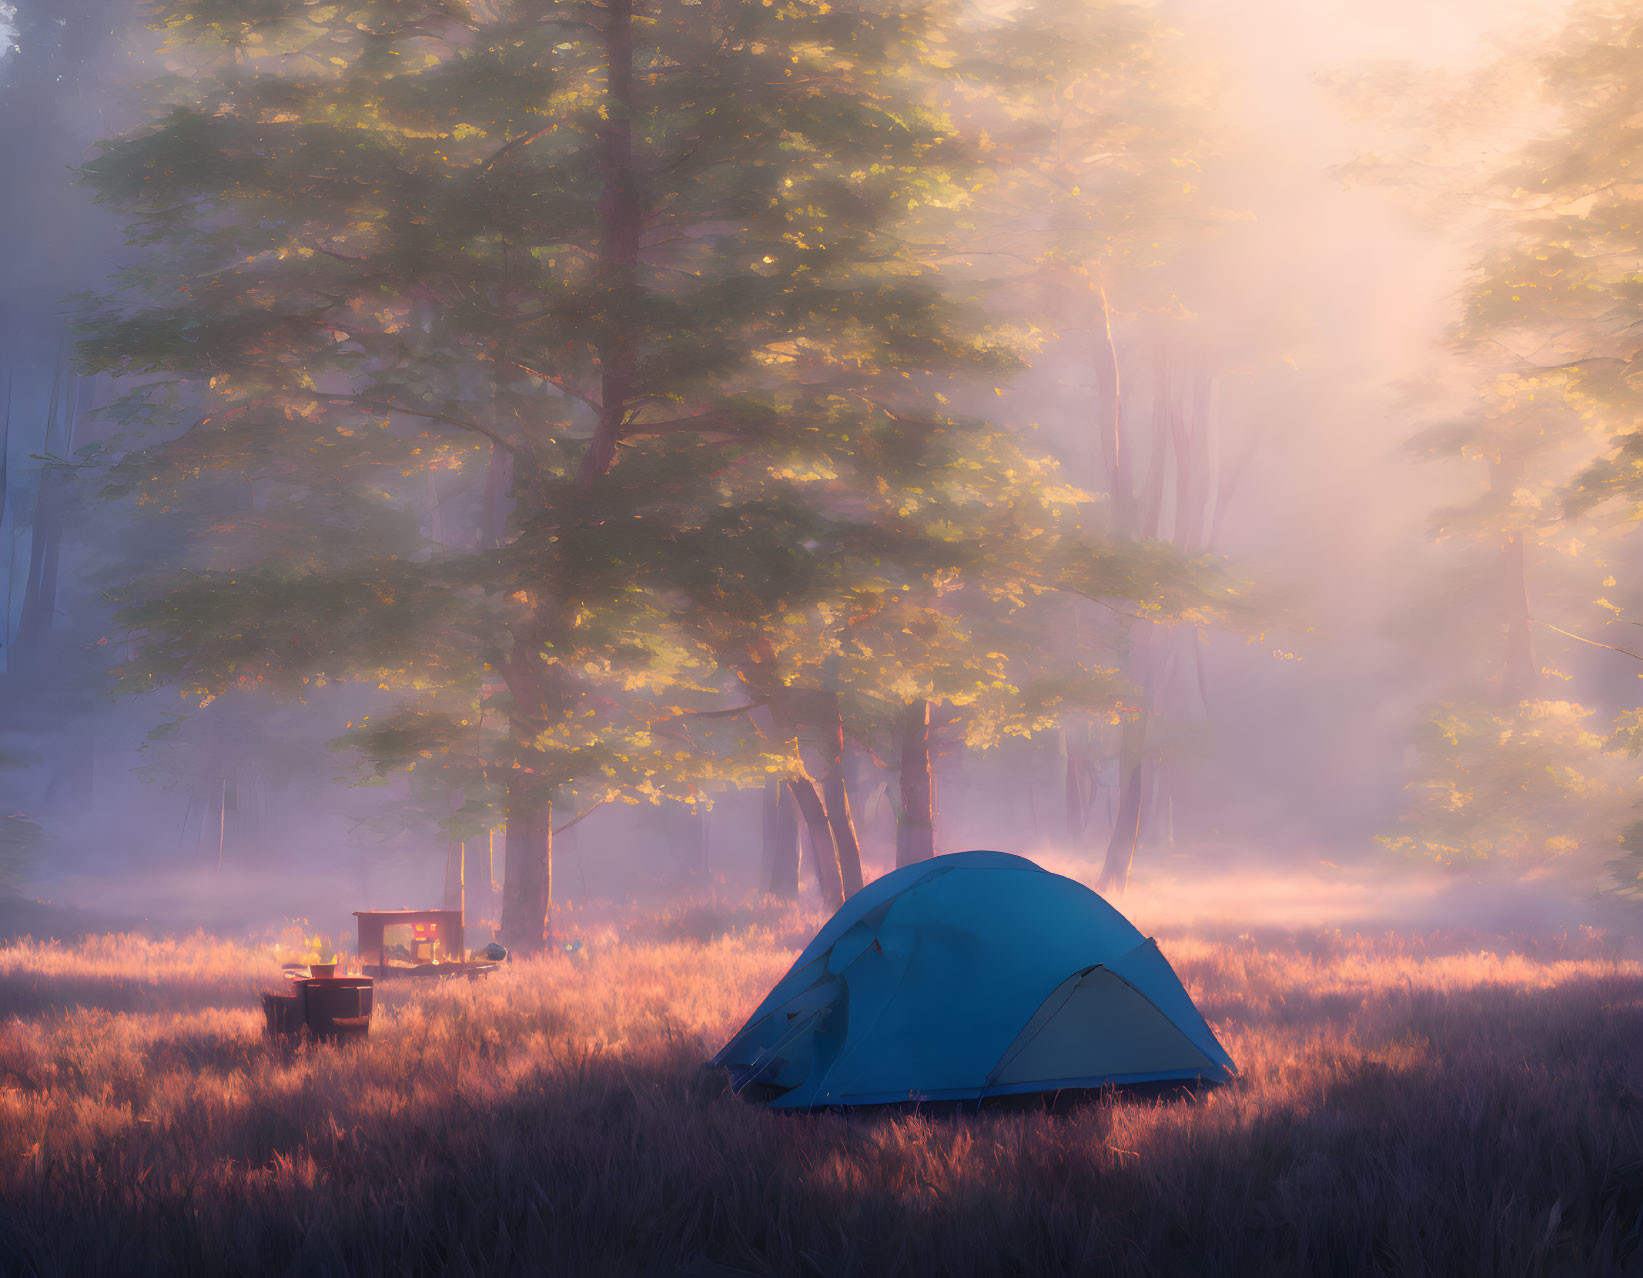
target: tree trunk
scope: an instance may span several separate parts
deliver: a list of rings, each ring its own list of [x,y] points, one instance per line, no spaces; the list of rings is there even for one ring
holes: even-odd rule
[[[32,658],[40,654],[53,623],[59,565],[61,534],[58,485],[48,477],[42,479],[32,529],[29,567],[18,630],[18,647],[21,657]]]
[[[824,904],[830,909],[838,909],[845,900],[838,855],[824,805],[812,781],[803,777],[790,777],[787,783],[810,837],[818,886]]]
[[[1111,322],[1111,312],[1106,292],[1103,286],[1099,291],[1103,340],[1093,364],[1098,402],[1098,435],[1101,455],[1112,503],[1112,535],[1120,540],[1133,535],[1135,498],[1131,478],[1130,448],[1124,437],[1123,400],[1119,364]]]
[[[837,852],[843,893],[847,898],[862,888],[863,882],[859,840],[853,822],[844,774],[844,738],[842,718],[837,695],[829,693],[824,701],[826,765],[822,789],[825,809]]]
[[[634,337],[638,297],[637,268],[642,220],[632,156],[632,121],[635,114],[633,0],[608,0],[603,31],[607,69],[601,148],[602,188],[597,207],[602,226],[600,264],[604,277],[601,353],[601,390],[596,429],[580,467],[579,480],[585,483],[611,468],[634,389],[637,347]]]
[[[797,810],[793,799],[780,779],[772,778],[766,782],[764,794],[763,853],[760,886],[762,892],[789,899],[797,898],[801,860]]]
[[[1065,760],[1064,805],[1069,844],[1074,847],[1082,843],[1085,830],[1085,806],[1082,784],[1083,757],[1081,745],[1075,741],[1073,729],[1066,727],[1062,732]]]
[[[1174,448],[1172,426],[1181,411],[1167,364],[1160,368],[1152,409],[1152,424],[1149,441],[1150,449],[1144,480],[1136,497],[1134,533],[1143,538],[1152,539],[1158,537],[1162,515],[1164,484],[1169,454]],[[1178,470],[1184,463],[1177,458]]]
[[[1104,341],[1095,363],[1102,438],[1102,453],[1113,510],[1112,532],[1116,540],[1128,540],[1136,536],[1136,504],[1130,461],[1123,430],[1123,406],[1116,345],[1112,331],[1110,306],[1104,287],[1099,294]],[[1139,835],[1142,763],[1146,729],[1144,716],[1138,715],[1122,724],[1120,739],[1119,809],[1106,853],[1101,881],[1103,889],[1126,881]]]
[[[544,622],[539,612],[534,612],[515,629],[512,647],[501,669],[513,703],[508,726],[513,767],[506,776],[506,842],[501,925],[504,945],[521,953],[535,953],[546,947],[549,934],[548,917],[551,906],[551,876],[553,791],[545,787],[533,766],[539,762],[534,742],[555,712],[563,712],[563,697],[554,697],[549,672],[542,659]]]
[[[0,524],[3,524],[9,497],[9,458],[13,387],[13,378],[7,365],[0,363]],[[9,626],[6,634],[0,637],[9,640]],[[8,592],[10,587],[8,570]]]
[[[18,629],[17,648],[23,658],[37,657],[54,622],[63,523],[63,505],[68,497],[66,480],[49,461],[41,469],[31,530],[29,566]],[[72,455],[78,411],[83,396],[77,380],[67,367],[66,354],[60,351],[48,407],[44,448],[49,455],[56,446],[63,458]],[[61,443],[55,443],[53,436],[61,412],[64,428]]]
[[[797,900],[803,869],[799,810],[796,801],[786,786],[778,783],[777,792],[778,804],[777,848],[779,855],[773,866],[771,892],[793,900]]]
[[[1509,706],[1534,696],[1537,671],[1534,664],[1530,631],[1531,620],[1528,600],[1524,535],[1522,529],[1509,529],[1504,532],[1501,548],[1501,588],[1502,614],[1507,631],[1501,678],[1501,694],[1504,703]],[[1522,468],[1521,458],[1504,456],[1491,460],[1489,468],[1489,491],[1503,503],[1508,502],[1518,484]]]
[[[897,867],[928,859],[934,855],[934,823],[935,791],[929,746],[930,702],[920,699],[905,706],[900,727],[899,783],[901,803],[897,816]]]
[[[1525,547],[1521,531],[1514,530],[1507,533],[1503,547],[1503,568],[1507,635],[1502,681],[1503,700],[1509,706],[1533,697],[1536,679],[1530,632],[1530,616],[1527,591]]]
[[[1145,776],[1151,702],[1152,663],[1148,637],[1131,634],[1130,638],[1129,671],[1131,681],[1140,692],[1140,703],[1135,713],[1124,720],[1120,730],[1119,765],[1119,804],[1105,856],[1100,883],[1103,890],[1114,889],[1121,893],[1126,887],[1139,840],[1147,790]]]
[[[611,469],[634,387],[638,247],[641,223],[637,186],[633,170],[631,122],[634,114],[632,0],[610,0],[601,34],[608,66],[601,136],[599,214],[602,226],[599,267],[605,287],[604,307],[595,327],[601,373],[600,404],[595,434],[577,471],[576,487],[586,490]],[[503,894],[504,943],[527,954],[547,945],[551,904],[552,802],[523,777],[509,781],[507,854]],[[570,698],[562,671],[545,671],[542,654],[564,620],[546,612],[545,600],[518,624],[504,673],[514,701],[515,764],[531,756],[535,734],[566,709]],[[552,584],[543,584],[544,599],[552,596]]]
[[[532,792],[535,788],[523,779],[511,779],[508,784],[508,802],[505,835],[505,866],[502,899],[501,937],[504,944],[521,954],[539,953],[548,946],[552,900],[552,802],[540,802]]]
[[[1122,764],[1120,781],[1121,787],[1119,808],[1106,852],[1100,883],[1102,890],[1115,890],[1121,894],[1126,888],[1139,838],[1143,795],[1143,767],[1137,748],[1144,747],[1145,731],[1144,721],[1138,717],[1132,745],[1131,721],[1126,721],[1121,746],[1121,760],[1130,760]]]
[[[830,773],[824,782],[823,791],[826,814],[838,853],[842,890],[846,898],[861,890],[864,880],[858,836],[854,826],[847,786],[841,771]]]
[[[479,537],[480,549],[494,549],[500,547],[506,538],[513,470],[513,454],[492,442],[484,479]]]

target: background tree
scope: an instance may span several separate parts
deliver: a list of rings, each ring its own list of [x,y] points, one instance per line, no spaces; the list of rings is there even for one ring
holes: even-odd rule
[[[106,632],[109,607],[85,581],[95,571],[99,546],[74,469],[80,450],[95,443],[100,431],[88,413],[98,389],[72,369],[69,294],[95,283],[112,236],[108,220],[94,212],[89,195],[76,187],[71,166],[82,149],[103,132],[127,85],[123,73],[101,75],[91,68],[110,57],[124,23],[120,7],[100,0],[53,0],[7,9],[0,27],[0,117],[4,117],[7,181],[0,191],[0,240],[11,247],[0,256],[0,593],[0,764],[8,807],[53,828],[89,808],[97,797],[99,738],[104,755],[120,734],[101,722],[107,679],[96,641]]]
[[[686,565],[721,554],[728,523],[762,536],[770,486],[825,478],[841,445],[917,448],[929,386],[1002,370],[995,344],[966,323],[897,230],[909,209],[959,200],[953,135],[919,92],[939,13],[927,7],[608,2],[461,11],[437,5],[160,10],[181,75],[175,103],[90,165],[97,190],[130,217],[143,258],[91,319],[87,361],[135,382],[121,415],[166,434],[119,467],[115,490],[181,512],[190,486],[226,478],[245,485],[253,518],[202,528],[185,582],[134,592],[126,622],[147,640],[138,680],[169,679],[202,699],[257,683],[294,690],[362,679],[393,699],[350,738],[382,769],[402,768],[464,793],[469,816],[505,809],[509,828],[504,933],[523,949],[542,943],[554,802],[695,792],[704,757],[665,741],[653,726],[715,705],[714,661],[672,621],[665,588]],[[505,463],[512,509],[498,538],[498,470]]]
[[[950,231],[951,250],[1003,314],[1034,335],[1034,372],[1009,391],[1005,412],[1023,428],[1039,428],[1067,462],[1073,480],[1105,495],[1087,521],[1118,542],[1171,541],[1192,557],[1208,555],[1250,452],[1220,439],[1212,388],[1230,354],[1196,332],[1201,280],[1218,274],[1204,252],[1229,214],[1203,186],[1211,159],[1228,145],[1213,122],[1217,79],[1150,5],[1083,0],[1075,5],[1022,5],[989,29],[955,108],[986,143],[990,177],[978,216]],[[1198,630],[1168,631],[1137,621],[1121,598],[1064,609],[1062,650],[1075,670],[1086,647],[1108,655],[1131,689],[1124,712],[1110,725],[1107,712],[1067,714],[1061,726],[1061,765],[1068,840],[1083,845],[1101,777],[1110,775],[1115,808],[1106,838],[1102,883],[1122,888],[1153,808],[1167,802],[1158,766],[1177,717],[1186,719],[1205,683]],[[1191,669],[1190,696],[1177,685]]]
[[[1500,139],[1527,127],[1530,140],[1495,152],[1492,169],[1476,176],[1475,144],[1463,161],[1440,166],[1450,202],[1467,210],[1479,243],[1443,367],[1421,390],[1448,409],[1414,439],[1417,452],[1449,464],[1456,499],[1434,519],[1435,531],[1458,548],[1437,628],[1453,652],[1454,674],[1420,742],[1408,833],[1390,842],[1448,862],[1504,858],[1541,871],[1552,861],[1575,862],[1579,879],[1596,883],[1636,798],[1637,770],[1629,763],[1632,659],[1627,617],[1637,603],[1629,572],[1636,507],[1627,458],[1635,449],[1636,295],[1637,240],[1631,222],[1640,188],[1629,180],[1629,98],[1643,69],[1631,50],[1643,16],[1634,9],[1576,5],[1556,39],[1514,47],[1462,84],[1429,86],[1424,100],[1480,118],[1482,136]]]

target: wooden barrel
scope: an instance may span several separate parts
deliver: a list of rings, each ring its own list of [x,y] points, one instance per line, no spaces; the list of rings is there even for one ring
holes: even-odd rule
[[[304,1025],[302,998],[297,992],[262,991],[262,1000],[266,1021],[266,1033],[270,1036],[288,1036],[300,1033]]]
[[[334,977],[309,979],[301,982],[307,1027],[318,1039],[349,1039],[367,1036],[373,1006],[374,982],[370,977]]]

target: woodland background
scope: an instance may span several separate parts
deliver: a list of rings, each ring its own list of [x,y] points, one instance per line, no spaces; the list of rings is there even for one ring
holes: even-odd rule
[[[1467,900],[1628,920],[1642,880],[1637,562],[1639,321],[1635,6],[1253,9],[1245,22],[1192,3],[1011,5],[682,0],[157,4],[56,1],[1,10],[5,193],[0,199],[0,546],[6,566],[0,725],[6,885],[22,898],[212,922],[418,903],[453,892],[454,849],[465,848],[472,907],[522,950],[545,944],[550,903],[766,892],[836,902],[877,871],[933,851],[991,845],[1075,861],[1110,891],[1137,878],[1349,874],[1384,887],[1440,869]]]

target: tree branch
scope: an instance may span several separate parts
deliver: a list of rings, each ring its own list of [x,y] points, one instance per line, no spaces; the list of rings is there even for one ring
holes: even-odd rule
[[[754,423],[719,410],[714,410],[699,414],[653,422],[633,422],[623,423],[622,436],[661,435],[696,431],[724,433],[733,435],[745,433],[755,427]]]
[[[1602,643],[1573,633],[1551,623],[1530,618],[1530,624],[1542,626],[1571,639],[1592,646],[1616,652],[1643,662],[1643,655],[1626,649]]]
[[[712,710],[681,710],[652,721],[653,725],[687,717],[706,718],[726,718],[744,714],[767,705],[767,701],[760,700],[737,706]]]
[[[569,385],[567,380],[561,376],[539,370],[509,356],[500,356],[502,360],[539,379],[553,385],[565,394],[583,402],[596,410],[601,409],[601,402],[597,395],[576,390]]]
[[[578,814],[570,820],[552,830],[553,836],[558,836],[584,820],[605,803],[605,800],[600,800],[586,810]]]
[[[435,421],[479,434],[506,450],[517,459],[528,460],[524,455],[528,445],[510,439],[496,430],[475,422],[454,418],[446,414],[430,410],[413,408],[388,401],[373,400],[363,396],[328,394],[323,396],[330,403],[346,403],[393,413],[400,413]]]
[[[549,124],[534,132],[508,141],[480,166],[480,171],[483,175],[514,151],[529,145],[542,137],[552,130],[555,125]]]
[[[369,258],[362,256],[348,255],[310,243],[306,246],[313,252],[341,261],[352,263],[361,263],[369,261]]]

